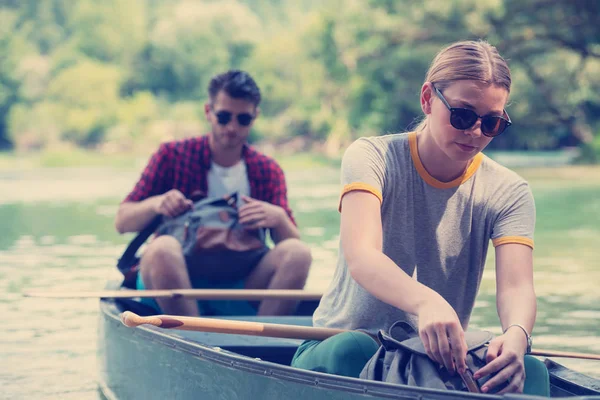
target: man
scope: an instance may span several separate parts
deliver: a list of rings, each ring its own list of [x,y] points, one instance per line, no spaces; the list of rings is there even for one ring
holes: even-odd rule
[[[149,243],[141,258],[137,289],[237,288],[256,289],[303,289],[312,259],[309,248],[299,240],[300,236],[287,201],[287,191],[283,171],[276,162],[247,144],[248,135],[259,113],[260,91],[252,77],[244,71],[233,70],[213,77],[208,87],[209,101],[204,107],[206,117],[211,126],[211,132],[204,136],[164,143],[152,157],[135,187],[119,207],[115,223],[118,233],[141,231],[157,214],[174,217],[192,208],[191,194],[199,191],[211,197],[220,197],[236,191],[240,194],[239,222],[249,229],[268,229],[275,246],[271,249],[265,246],[264,251],[251,259],[244,259],[234,265],[229,265],[201,254],[193,260],[185,259],[180,243],[172,236],[159,236]],[[156,299],[161,311],[168,314],[195,316],[209,312],[216,314],[232,314],[284,315],[293,312],[296,302],[288,300],[263,300],[257,308],[246,302],[197,302],[193,299]],[[227,281],[227,277],[234,276],[240,269],[250,272],[241,279]],[[215,275],[220,276],[219,280],[212,279]]]

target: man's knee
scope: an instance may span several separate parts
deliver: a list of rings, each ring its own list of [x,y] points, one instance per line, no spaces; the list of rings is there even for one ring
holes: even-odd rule
[[[288,239],[279,243],[276,247],[277,251],[281,253],[280,265],[284,267],[289,267],[298,272],[301,273],[307,274],[312,262],[312,256],[310,248],[303,242],[298,239]]]
[[[183,257],[183,252],[180,243],[173,237],[165,235],[154,239],[146,248],[141,258],[141,269],[144,274],[157,275],[167,274],[176,272],[177,265],[182,263],[185,268],[185,261]]]

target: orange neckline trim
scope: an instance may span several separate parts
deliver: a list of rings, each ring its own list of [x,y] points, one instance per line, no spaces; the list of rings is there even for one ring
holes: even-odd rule
[[[483,159],[483,154],[479,153],[474,157],[471,163],[462,175],[449,182],[443,182],[438,180],[429,174],[423,165],[418,154],[417,141],[417,133],[412,131],[409,135],[409,144],[411,156],[414,165],[422,179],[429,185],[439,189],[446,189],[456,187],[465,182],[477,171]]]

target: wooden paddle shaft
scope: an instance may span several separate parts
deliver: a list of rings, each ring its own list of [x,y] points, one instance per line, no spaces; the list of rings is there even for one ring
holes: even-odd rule
[[[572,358],[583,359],[596,360],[600,360],[600,355],[592,354],[581,353],[560,351],[542,350],[532,349],[530,355],[549,357]]]
[[[122,323],[129,327],[134,327],[144,324],[149,324],[160,328],[233,334],[300,339],[309,340],[323,340],[340,333],[348,331],[342,329],[324,328],[277,324],[227,320],[214,318],[188,317],[163,315],[143,317],[126,310],[121,316]],[[600,355],[593,354],[533,349],[530,354],[536,356],[570,358],[600,360]]]
[[[121,290],[107,291],[61,292],[38,292],[32,291],[22,293],[27,297],[58,298],[191,298],[201,300],[244,300],[253,301],[268,299],[297,300],[309,300],[318,301],[322,297],[322,293],[302,290],[284,290],[270,289],[266,290],[252,289],[173,289],[169,290]]]
[[[144,324],[148,324],[167,329],[175,329],[197,331],[272,337],[301,339],[310,340],[322,340],[346,331],[341,329],[320,328],[301,326],[240,321],[211,318],[172,316],[162,315],[143,317],[128,311],[121,314],[121,319],[124,324],[129,327],[134,327]]]

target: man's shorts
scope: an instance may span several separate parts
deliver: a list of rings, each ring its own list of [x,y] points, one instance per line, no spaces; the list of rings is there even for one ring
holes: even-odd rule
[[[233,253],[217,258],[204,255],[191,260],[186,257],[186,262],[188,266],[188,270],[196,265],[200,268],[204,267],[210,271],[218,271],[221,265],[237,265],[236,271],[228,276],[218,276],[212,272],[209,277],[201,277],[191,273],[190,278],[193,289],[244,289],[247,276],[251,273],[270,249],[266,247],[261,250],[252,251],[247,254]],[[257,307],[256,302],[227,300],[198,300],[199,315],[206,316],[220,316],[227,315],[248,316],[257,315]],[[142,298],[140,302],[153,308],[160,314],[162,311],[154,298]],[[136,289],[141,290],[147,289],[139,271],[136,283]]]

